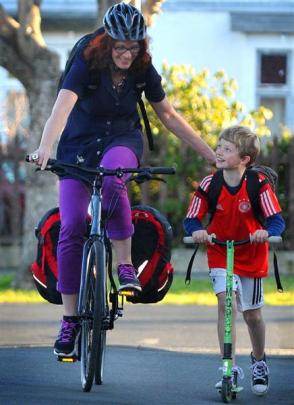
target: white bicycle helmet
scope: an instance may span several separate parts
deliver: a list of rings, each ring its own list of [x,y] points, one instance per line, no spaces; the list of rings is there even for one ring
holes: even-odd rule
[[[143,40],[146,36],[146,27],[145,23],[144,18],[140,11],[132,5],[121,2],[121,3],[116,4],[109,8],[106,13],[103,20],[104,27],[106,31],[109,36],[116,40],[131,40],[138,41]]]

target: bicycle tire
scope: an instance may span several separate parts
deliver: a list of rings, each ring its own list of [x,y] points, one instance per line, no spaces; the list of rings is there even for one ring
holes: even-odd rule
[[[87,392],[91,390],[95,374],[98,368],[96,363],[98,358],[103,358],[100,351],[105,349],[105,345],[101,348],[101,334],[104,335],[103,324],[103,319],[105,315],[105,291],[104,287],[106,277],[104,264],[105,260],[104,246],[102,242],[95,240],[88,250],[87,257],[83,261],[83,265],[86,266],[85,279],[83,283],[83,291],[81,291],[81,301],[80,308],[82,321],[81,334],[81,381],[83,391]],[[103,361],[100,365],[100,374],[103,375],[103,370],[101,370],[103,366]]]
[[[108,328],[109,314],[108,294],[107,283],[107,276],[108,256],[105,246],[101,244],[102,246],[102,250],[98,257],[101,258],[100,266],[101,274],[103,274],[103,277],[101,277],[100,300],[100,314],[102,314],[102,327],[99,334],[99,340],[97,354],[95,372],[95,384],[100,385],[103,383],[104,363],[105,359],[106,343],[106,332]]]

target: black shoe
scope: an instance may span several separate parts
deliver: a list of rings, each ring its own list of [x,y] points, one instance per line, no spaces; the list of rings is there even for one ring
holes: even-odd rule
[[[252,392],[256,395],[261,396],[266,394],[269,388],[269,369],[266,363],[266,356],[264,355],[263,359],[259,360],[255,360],[257,359],[253,356],[253,353],[251,353],[251,359],[252,363],[251,367],[252,371],[252,379],[251,386]]]
[[[76,354],[76,347],[78,340],[80,332],[80,325],[78,317],[63,317],[63,320],[61,321],[61,325],[59,333],[54,345],[54,354],[61,356],[68,357],[72,356]]]

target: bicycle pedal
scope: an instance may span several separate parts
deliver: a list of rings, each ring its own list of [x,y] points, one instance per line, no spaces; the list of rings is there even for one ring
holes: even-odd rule
[[[132,289],[124,289],[126,290],[122,290],[118,292],[119,294],[119,295],[127,297],[134,297],[136,295],[136,291]]]
[[[78,357],[76,355],[74,356],[67,357],[63,356],[57,356],[57,360],[60,362],[67,363],[73,363],[77,361],[78,361]]]

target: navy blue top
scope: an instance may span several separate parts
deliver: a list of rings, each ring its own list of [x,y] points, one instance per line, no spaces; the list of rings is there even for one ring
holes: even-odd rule
[[[99,72],[98,86],[86,96],[82,96],[86,87],[91,81],[89,69],[81,53],[76,58],[65,78],[61,88],[70,90],[76,93],[79,97],[69,117],[60,139],[57,150],[57,159],[71,163],[78,163],[90,167],[97,167],[104,153],[113,146],[127,146],[133,150],[139,161],[142,157],[143,149],[142,131],[137,108],[136,81],[131,75],[127,75],[122,91],[118,93],[114,90],[110,70],[106,69]],[[160,102],[166,96],[161,84],[161,77],[151,63],[144,75],[144,90],[146,98],[152,102]]]

